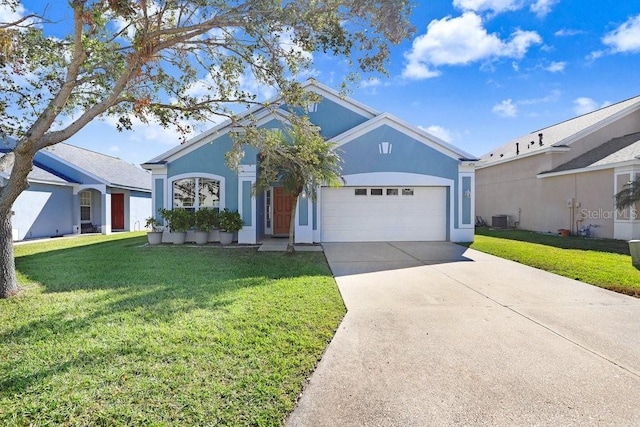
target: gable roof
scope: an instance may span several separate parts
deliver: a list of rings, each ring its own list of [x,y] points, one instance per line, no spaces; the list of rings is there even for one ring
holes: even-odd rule
[[[594,169],[610,167],[614,165],[640,159],[640,132],[636,133],[616,138],[615,138],[585,153],[550,171],[541,173],[540,175],[556,174],[561,172],[572,171],[589,168]]]
[[[151,175],[148,171],[141,169],[118,158],[99,153],[86,149],[63,143],[59,143],[51,147],[47,147],[40,152],[52,158],[63,162],[76,169],[101,181],[107,185],[112,186],[147,191],[151,191]]]
[[[586,135],[593,132],[634,111],[640,109],[640,95],[580,116],[559,123],[545,128],[534,131],[528,134],[517,138],[489,152],[481,157],[482,163],[479,168],[485,167],[523,157],[563,148],[570,147],[572,143]]]
[[[464,160],[477,161],[476,157],[463,151],[427,132],[417,127],[406,123],[388,113],[381,113],[353,99],[342,95],[333,89],[311,78],[302,85],[305,90],[315,92],[324,98],[339,104],[363,116],[367,121],[330,139],[340,145],[383,124],[389,124],[406,133],[411,133],[413,137],[428,145],[433,147],[458,160]],[[143,167],[151,169],[156,165],[160,167],[174,156],[189,152],[210,140],[212,136],[217,137],[225,134],[235,129],[229,119],[222,123],[163,153],[144,163]],[[253,107],[239,116],[240,122],[254,119],[259,124],[263,121],[272,119],[277,115],[281,116],[283,120],[287,121],[287,116],[293,113],[279,108],[282,104],[282,98],[278,95],[265,102],[266,105],[273,105],[277,108],[271,109],[260,106]]]
[[[329,140],[339,146],[343,145],[383,125],[389,126],[403,133],[408,135],[422,143],[443,153],[448,156],[457,160],[476,161],[474,156],[459,149],[431,134],[417,127],[410,125],[389,113],[383,113]]]

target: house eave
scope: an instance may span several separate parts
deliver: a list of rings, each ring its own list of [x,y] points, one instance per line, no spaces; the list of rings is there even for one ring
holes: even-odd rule
[[[529,153],[520,154],[515,157],[510,157],[506,159],[501,160],[497,160],[487,164],[485,159],[481,159],[478,163],[477,169],[481,169],[498,165],[504,164],[509,162],[527,158],[539,155],[548,154],[569,152],[571,147],[563,146],[549,146],[549,147]]]
[[[464,158],[474,158],[471,154],[461,151],[450,144],[414,126],[409,124],[394,116],[388,113],[383,113],[332,138],[330,142],[334,143],[339,147],[363,135],[379,126],[386,125],[390,126],[398,131],[406,134],[430,147],[436,149],[446,155],[457,160]]]
[[[547,178],[577,174],[585,173],[617,168],[633,166],[640,166],[640,159],[631,160],[622,162],[612,163],[602,165],[590,166],[583,168],[572,169],[563,171],[553,172],[543,172],[536,175],[536,178],[542,179]]]

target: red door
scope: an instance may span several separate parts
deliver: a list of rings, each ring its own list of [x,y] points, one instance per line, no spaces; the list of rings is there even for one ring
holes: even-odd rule
[[[112,229],[117,230],[125,230],[124,205],[124,194],[111,194],[111,211]]]
[[[288,235],[291,218],[291,212],[293,200],[293,196],[285,193],[284,192],[281,187],[274,187],[273,216],[273,235]]]

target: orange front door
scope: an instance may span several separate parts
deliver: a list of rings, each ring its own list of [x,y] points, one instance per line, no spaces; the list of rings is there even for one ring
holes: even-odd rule
[[[274,196],[273,207],[273,235],[288,235],[290,226],[292,205],[293,201],[293,196],[284,192],[281,187],[275,187],[273,192]]]
[[[122,230],[125,228],[124,211],[124,194],[111,194],[111,211],[112,229],[117,230]]]

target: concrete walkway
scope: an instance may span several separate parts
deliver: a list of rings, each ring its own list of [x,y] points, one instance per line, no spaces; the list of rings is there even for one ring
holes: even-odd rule
[[[349,243],[323,245],[348,310],[347,314],[287,422],[287,426],[440,426],[444,425],[499,426],[640,425],[640,300],[611,292],[449,243]]]

